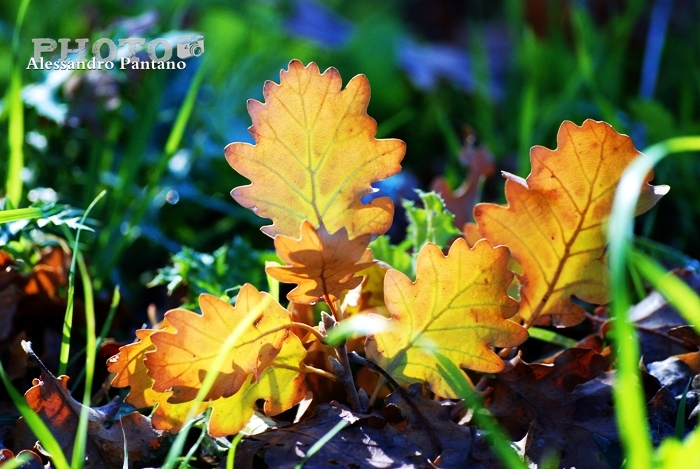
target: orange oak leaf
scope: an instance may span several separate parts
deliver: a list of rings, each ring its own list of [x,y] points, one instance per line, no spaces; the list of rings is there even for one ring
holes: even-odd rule
[[[517,312],[518,304],[505,293],[514,275],[506,269],[509,257],[508,249],[503,246],[493,248],[487,241],[481,240],[471,250],[464,239],[459,238],[452,245],[447,256],[433,243],[426,244],[418,254],[415,283],[395,269],[386,273],[384,289],[386,306],[391,314],[390,325],[386,331],[369,337],[365,345],[368,358],[372,359],[402,383],[426,382],[437,395],[448,398],[457,397],[441,376],[436,352],[446,356],[459,367],[489,373],[496,373],[503,369],[505,363],[489,347],[510,347],[519,345],[527,339],[528,333],[523,327],[508,319]]]
[[[134,411],[114,421],[121,403],[116,400],[104,406],[96,408],[88,408],[88,424],[85,468],[122,468],[124,464],[124,449],[127,448],[129,461],[141,461],[148,460],[155,449],[159,447],[163,438],[163,433],[153,429],[149,418]],[[72,397],[68,388],[69,377],[64,375],[55,378],[40,362],[43,371],[40,379],[34,379],[33,386],[25,394],[25,398],[30,408],[39,415],[56,439],[68,460],[71,460],[80,414],[84,406]],[[37,439],[22,418],[17,424],[14,435],[15,447],[19,449],[32,449]]]
[[[342,228],[333,234],[329,234],[323,225],[317,230],[306,219],[301,225],[301,239],[296,239],[282,235],[275,237],[275,247],[278,254],[287,266],[266,268],[266,272],[274,278],[285,283],[295,283],[299,285],[286,296],[291,301],[303,304],[312,304],[325,296],[334,300],[340,297],[344,290],[353,289],[362,282],[362,277],[353,277],[356,273],[372,265],[371,251],[366,248],[372,235],[361,235],[349,241],[346,229]]]
[[[216,371],[219,375],[206,399],[213,399],[234,395],[252,374],[257,380],[261,373],[277,355],[282,344],[288,333],[285,327],[291,324],[290,314],[266,293],[260,292],[253,285],[245,284],[239,292],[235,308],[227,302],[207,294],[202,294],[199,299],[202,315],[181,308],[166,312],[165,319],[176,331],[159,330],[150,337],[156,349],[148,353],[145,362],[150,377],[154,379],[153,389],[158,392],[173,391],[169,402],[176,403],[186,402],[194,399],[207,372],[212,371],[212,366],[220,350],[239,322],[254,308],[264,301],[269,301],[255,323],[249,326],[235,344],[222,368]]]
[[[150,336],[160,330],[172,333],[176,332],[174,327],[164,320],[158,329],[142,329],[136,330],[135,335],[139,341],[120,347],[119,353],[107,359],[108,371],[115,374],[111,386],[118,388],[130,387],[130,390],[124,400],[137,408],[144,408],[153,406],[162,401],[164,393],[170,398],[171,392],[161,393],[152,389],[153,379],[148,376],[148,371],[144,361],[146,352],[155,349]],[[152,416],[155,428],[164,429],[155,423],[155,416]]]
[[[593,304],[605,304],[608,300],[608,271],[604,259],[605,241],[604,226],[609,216],[617,184],[625,168],[641,154],[635,149],[629,137],[618,134],[608,123],[586,120],[580,127],[566,120],[559,128],[556,151],[535,145],[530,152],[532,171],[526,180],[506,172],[505,194],[509,205],[477,204],[474,212],[480,233],[494,245],[506,244],[524,272],[519,276],[521,303],[519,314],[528,324],[549,323],[562,327],[577,325],[584,319],[584,309],[571,301],[572,296]],[[637,213],[642,213],[650,208],[669,190],[668,186],[653,186],[648,183],[654,175],[650,172],[643,186]]]
[[[292,60],[287,71],[281,70],[279,85],[270,81],[266,82],[263,92],[265,103],[249,99],[248,108],[253,124],[249,129],[257,144],[231,143],[225,149],[226,158],[233,168],[251,181],[250,185],[235,188],[231,193],[235,200],[264,218],[272,219],[273,224],[262,228],[263,232],[272,237],[282,234],[297,239],[301,222],[308,219],[317,229],[322,223],[331,234],[345,227],[350,239],[366,234],[382,234],[391,226],[394,204],[386,197],[377,198],[366,204],[361,203],[361,197],[374,191],[370,184],[398,173],[406,144],[396,139],[375,139],[376,123],[366,112],[370,96],[369,82],[364,75],[355,76],[341,92],[342,80],[337,70],[331,67],[322,74],[314,62],[305,67],[297,60]]]
[[[247,424],[254,412],[256,401],[260,399],[265,400],[264,411],[266,415],[273,416],[291,408],[303,399],[306,393],[305,375],[299,371],[304,359],[306,352],[298,337],[290,334],[283,342],[279,353],[254,383],[253,375],[249,375],[237,393],[229,397],[222,397],[201,404],[197,412],[204,412],[209,406],[213,409],[208,424],[208,433],[215,438],[237,433]],[[149,407],[157,405],[151,417],[154,428],[175,433],[179,432],[185,424],[190,411],[191,402],[175,403],[168,402],[172,392],[157,392],[152,387],[154,381],[148,375],[144,360],[147,353],[155,348],[151,339],[156,330],[138,330],[136,334],[139,341],[121,348],[119,353],[108,360],[109,371],[116,374],[111,386],[118,387],[131,387],[125,401],[137,407]],[[165,331],[173,327],[165,324]]]

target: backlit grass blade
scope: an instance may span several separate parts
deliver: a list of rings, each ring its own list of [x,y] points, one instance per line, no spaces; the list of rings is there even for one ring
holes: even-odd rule
[[[17,208],[20,204],[23,186],[21,172],[24,166],[24,155],[23,151],[24,135],[24,108],[21,97],[22,79],[18,59],[18,53],[20,32],[29,4],[29,0],[22,0],[18,10],[11,46],[12,52],[10,83],[6,99],[6,105],[8,109],[8,132],[9,154],[8,171],[6,185],[6,208]]]
[[[510,443],[509,439],[497,423],[489,416],[482,413],[484,407],[480,396],[475,392],[462,371],[448,358],[438,352],[434,352],[439,363],[438,369],[442,377],[450,386],[456,395],[460,396],[473,411],[473,418],[478,425],[487,432],[487,438],[493,446],[493,452],[505,467],[509,469],[527,469],[527,465],[522,460]]]
[[[84,292],[84,298],[86,322],[86,338],[85,384],[81,411],[74,446],[72,464],[73,468],[78,469],[82,468],[85,454],[88,434],[88,428],[89,408],[91,404],[91,396],[97,350],[95,332],[95,317],[93,292],[91,280],[82,253],[76,251],[74,255],[78,257],[78,264],[81,276]]]
[[[62,336],[62,340],[59,358],[59,365],[58,376],[66,374],[67,365],[69,360],[70,348],[70,342],[73,314],[73,307],[75,274],[77,258],[77,254],[79,251],[79,240],[82,227],[89,213],[96,204],[107,192],[103,190],[92,202],[85,211],[80,221],[73,245],[73,254],[69,274],[69,280],[67,302],[66,312],[64,318]],[[67,232],[69,236],[71,232]]]
[[[700,334],[700,296],[687,284],[674,274],[667,272],[661,265],[651,258],[639,252],[635,252],[632,257],[633,262],[636,267],[645,280],[669,302],[690,325]]]
[[[185,469],[189,468],[189,461],[193,458],[196,451],[201,444],[205,436],[207,431],[205,426],[203,426],[200,433],[199,437],[195,443],[184,457],[179,465],[178,469]]]
[[[550,330],[536,327],[532,327],[528,329],[529,337],[557,345],[567,348],[572,347],[576,345],[577,341],[568,337],[562,335]]]
[[[608,238],[609,242],[608,263],[611,273],[611,289],[613,293],[612,312],[617,321],[613,330],[618,364],[616,384],[613,388],[616,415],[626,459],[626,469],[642,469],[651,468],[652,460],[652,449],[640,374],[638,366],[640,357],[639,346],[634,328],[628,319],[628,311],[631,305],[630,295],[627,285],[627,267],[633,226],[632,221],[644,179],[655,164],[670,153],[700,150],[700,136],[674,138],[652,146],[645,150],[646,157],[637,158],[624,172],[617,189],[608,228]]]
[[[234,469],[235,454],[238,445],[242,439],[244,435],[243,433],[239,433],[232,439],[231,446],[227,454],[226,463],[226,469]]]
[[[301,461],[295,467],[295,469],[301,469],[310,458],[319,451],[337,434],[344,428],[350,424],[350,422],[346,420],[342,419],[337,422],[335,426],[326,433],[326,434],[313,444]]]
[[[8,110],[8,119],[9,127],[8,132],[9,154],[8,171],[6,185],[7,198],[6,206],[10,208],[16,208],[20,205],[23,186],[21,171],[24,166],[24,155],[23,151],[24,135],[24,109],[21,96],[22,81],[20,71],[15,67],[11,73],[10,84],[6,99]]]
[[[13,209],[8,210],[0,211],[0,224],[9,223],[22,220],[28,220],[42,218],[45,216],[45,211],[40,207],[33,208]],[[9,195],[9,189],[8,192]]]

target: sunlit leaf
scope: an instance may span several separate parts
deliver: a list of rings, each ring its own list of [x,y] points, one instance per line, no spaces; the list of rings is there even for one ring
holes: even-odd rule
[[[235,434],[245,426],[253,415],[257,400],[261,399],[265,400],[264,410],[266,415],[270,416],[278,414],[294,406],[304,398],[306,391],[304,380],[305,375],[298,371],[304,359],[306,352],[299,339],[293,335],[289,335],[284,341],[279,353],[254,383],[254,376],[250,374],[237,393],[229,397],[223,397],[201,404],[198,413],[204,412],[209,406],[213,408],[208,425],[208,432],[215,437]],[[115,387],[132,387],[125,400],[137,407],[157,406],[152,416],[152,423],[155,428],[173,433],[179,432],[183,427],[189,414],[191,404],[187,402],[174,404],[168,401],[173,392],[157,392],[152,389],[153,381],[148,375],[144,360],[146,352],[155,349],[151,339],[156,330],[138,330],[137,335],[140,341],[121,348],[119,353],[109,360],[109,371],[117,374],[111,384]],[[173,330],[166,323],[165,330]]]
[[[367,354],[401,383],[427,382],[435,393],[442,397],[456,398],[454,392],[441,375],[435,352],[445,355],[459,367],[489,373],[497,372],[504,368],[503,360],[490,348],[517,346],[526,340],[528,335],[525,329],[508,319],[517,312],[517,303],[505,293],[514,275],[506,269],[509,257],[507,247],[492,248],[487,241],[480,241],[470,250],[465,240],[460,238],[454,242],[446,258],[436,245],[427,243],[418,256],[416,282],[411,282],[409,278],[397,271],[389,271],[385,278],[385,302],[391,314],[390,330],[370,336],[366,343]]]
[[[268,295],[260,292],[251,285],[246,283],[240,290],[235,307],[213,296],[205,294],[200,296],[201,315],[182,309],[170,310],[164,318],[177,331],[159,330],[150,337],[156,349],[147,354],[146,363],[149,376],[154,379],[153,389],[159,392],[173,391],[170,402],[177,403],[190,401],[195,397],[207,372],[214,371],[220,373],[207,398],[227,397],[235,394],[251,375],[257,380],[265,368],[277,355],[288,332],[285,326],[291,324],[290,314],[275,301],[270,301],[254,324],[250,326],[234,346],[225,365],[220,370],[211,370],[212,365],[227,338],[242,319]]]
[[[375,139],[376,122],[366,114],[370,93],[369,83],[364,75],[355,76],[341,91],[342,80],[337,70],[331,67],[321,74],[315,62],[305,67],[295,59],[280,73],[280,85],[267,81],[263,91],[265,103],[250,100],[247,106],[254,124],[249,129],[257,144],[233,143],[225,148],[226,158],[233,168],[251,181],[250,185],[235,188],[231,195],[242,205],[251,209],[259,216],[272,219],[273,224],[262,228],[270,236],[284,235],[298,239],[301,222],[307,220],[317,229],[322,223],[331,234],[345,227],[350,239],[366,234],[382,234],[391,226],[394,206],[390,199],[382,197],[363,205],[360,197],[373,192],[371,184],[397,173],[405,151],[405,143],[394,139]]]
[[[371,252],[365,248],[369,242],[370,235],[362,235],[349,241],[345,227],[330,235],[322,225],[317,231],[308,221],[304,221],[301,228],[301,239],[296,239],[279,234],[275,239],[275,246],[279,256],[288,266],[266,268],[266,272],[274,278],[285,283],[294,283],[299,285],[286,296],[289,300],[297,303],[312,304],[325,296],[331,299],[339,299],[343,291],[355,288],[362,282],[362,277],[353,277],[360,271],[372,265]]]
[[[558,326],[572,326],[583,321],[584,309],[571,301],[572,296],[593,304],[605,304],[609,299],[609,274],[604,257],[606,243],[604,228],[610,213],[615,190],[623,171],[639,154],[628,137],[618,134],[609,124],[588,120],[580,127],[565,121],[559,130],[557,150],[551,150],[538,146],[531,149],[532,172],[526,179],[507,173],[505,192],[509,205],[477,204],[474,212],[480,233],[494,245],[506,244],[524,271],[519,277],[521,301],[519,315],[529,323],[552,323]],[[650,172],[644,184],[637,214],[647,211],[669,190],[668,186],[653,186],[647,183],[653,178]]]

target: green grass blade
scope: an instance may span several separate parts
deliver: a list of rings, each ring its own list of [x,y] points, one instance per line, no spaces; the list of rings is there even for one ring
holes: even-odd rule
[[[270,295],[272,296],[274,300],[279,302],[280,288],[280,282],[276,279],[269,275],[266,270],[266,278],[268,283]],[[282,265],[278,262],[272,261],[265,261],[265,268],[270,267],[274,267]]]
[[[656,163],[670,153],[700,150],[700,137],[680,137],[661,142],[645,150],[646,157],[637,158],[624,172],[617,189],[610,219],[615,221],[608,226],[608,237],[609,243],[608,264],[611,271],[611,289],[613,293],[612,312],[617,321],[613,330],[615,339],[614,343],[618,361],[618,370],[613,393],[616,404],[616,416],[627,463],[625,468],[632,469],[651,468],[652,447],[650,439],[640,373],[638,366],[640,357],[639,346],[634,328],[627,315],[631,302],[626,279],[627,265],[633,226],[633,218],[643,182],[646,176]]]
[[[52,464],[58,469],[71,469],[65,456],[59,444],[49,429],[39,416],[30,407],[24,398],[11,383],[1,363],[0,364],[0,377],[5,387],[13,402],[24,418],[29,427],[41,443],[42,447],[48,451],[51,455]]]
[[[677,412],[676,419],[674,435],[678,440],[682,440],[684,435],[685,419],[686,406],[687,396],[689,390],[692,383],[692,379],[693,378],[689,379],[687,384],[682,395]]]
[[[655,454],[655,463],[654,467],[660,469],[700,469],[700,458],[697,457],[700,452],[700,425],[682,442],[675,438],[668,438],[662,441]]]
[[[209,371],[202,382],[202,385],[191,405],[186,424],[176,437],[169,451],[162,469],[172,469],[183,450],[189,429],[205,397],[209,392],[219,374],[218,371],[212,373],[211,370],[220,370],[236,343],[244,333],[245,329],[251,325],[272,300],[271,297],[267,297],[248,312],[246,316],[237,324],[235,328],[227,338],[220,350]]]
[[[474,421],[488,433],[487,437],[493,446],[493,452],[500,460],[504,467],[511,469],[527,469],[527,465],[520,457],[511,445],[510,441],[498,424],[489,416],[485,415],[482,411],[484,407],[480,397],[472,388],[465,375],[455,364],[442,354],[433,352],[439,362],[438,369],[440,375],[449,385],[457,396],[461,397],[474,412]]]
[[[205,68],[205,64],[202,64],[197,71],[188,90],[185,98],[180,108],[174,124],[164,148],[165,154],[168,158],[174,155],[179,148],[189,120],[195,105],[197,96],[204,77]],[[167,167],[167,160],[165,164]]]
[[[120,290],[118,286],[116,286],[113,291],[112,299],[107,317],[98,337],[98,342],[95,346],[99,347],[100,343],[106,338],[108,334],[114,319],[119,304],[121,299]]]
[[[66,312],[64,318],[62,336],[62,340],[59,358],[59,365],[58,376],[65,374],[66,372],[70,351],[70,342],[73,314],[73,307],[75,272],[77,260],[77,254],[79,251],[79,241],[81,228],[78,228],[73,245],[73,254],[69,274],[69,281],[67,303]],[[88,207],[81,218],[79,226],[83,226],[88,214],[96,204],[107,192],[103,190],[92,202]]]
[[[19,454],[15,457],[9,460],[4,461],[2,465],[2,469],[15,469],[19,468],[24,464],[30,461],[32,458],[30,454],[24,453],[26,454]]]
[[[658,291],[679,314],[700,334],[700,296],[689,286],[678,277],[672,273],[668,273],[662,266],[651,258],[639,252],[635,252],[632,257],[633,263],[643,278],[651,284],[654,289]]]
[[[88,433],[88,424],[89,410],[91,403],[91,395],[96,357],[97,347],[96,348],[94,302],[92,284],[82,253],[77,252],[79,270],[80,270],[84,293],[86,324],[86,349],[85,376],[85,382],[83,398],[83,407],[80,414],[78,427],[74,446],[72,464],[73,468],[79,469],[83,467],[84,457],[86,448]]]
[[[310,458],[319,451],[336,435],[344,428],[350,424],[348,420],[341,419],[337,424],[322,437],[317,441],[313,444],[301,461],[295,466],[295,469],[301,469]]]
[[[44,217],[46,212],[40,207],[34,208],[12,209],[8,210],[0,211],[0,224],[9,223],[22,220],[28,220],[42,218]],[[8,192],[9,195],[9,189]]]
[[[24,135],[24,108],[21,97],[22,81],[19,69],[15,67],[11,73],[10,85],[6,99],[8,110],[8,132],[9,154],[8,171],[6,184],[7,202],[6,200],[7,207],[12,208],[18,207],[21,201],[23,186],[23,182],[21,176],[21,171],[24,166],[24,155],[23,151]]]
[[[6,208],[17,208],[21,201],[23,186],[21,171],[24,166],[24,155],[23,151],[24,135],[24,108],[21,97],[22,83],[21,70],[18,64],[18,53],[20,37],[20,32],[30,1],[22,0],[19,7],[12,39],[12,65],[9,89],[6,98],[6,103],[8,110],[8,132],[9,154],[8,171],[6,185]]]
[[[577,341],[568,337],[562,335],[550,330],[536,327],[532,327],[528,329],[530,337],[567,348],[574,347],[577,343]]]
[[[234,469],[235,455],[237,447],[243,437],[243,433],[238,433],[233,439],[229,450],[227,456],[226,465],[226,469]]]
[[[193,446],[189,450],[179,465],[178,469],[186,469],[189,465],[189,461],[193,458],[195,453],[197,449],[201,444],[203,440],[206,433],[206,425],[201,430],[200,434],[197,440]]]

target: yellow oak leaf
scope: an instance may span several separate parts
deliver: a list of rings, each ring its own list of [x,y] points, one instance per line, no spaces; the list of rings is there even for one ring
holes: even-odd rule
[[[640,155],[629,137],[618,134],[608,123],[586,120],[581,127],[567,121],[559,128],[556,151],[537,146],[532,148],[530,157],[533,170],[526,179],[506,173],[505,193],[509,205],[477,204],[474,212],[480,233],[494,245],[505,244],[524,271],[519,275],[521,303],[519,314],[527,324],[552,324],[563,327],[576,325],[584,319],[584,309],[571,301],[572,296],[593,304],[604,304],[609,300],[608,271],[604,257],[606,242],[604,227],[608,219],[618,182],[625,168]],[[654,176],[650,172],[643,186],[637,213],[647,211],[669,190],[668,186],[653,186],[648,183]]]
[[[505,368],[502,360],[490,347],[516,347],[528,338],[528,332],[518,324],[508,319],[517,312],[518,304],[505,293],[514,275],[506,269],[510,254],[505,246],[493,248],[486,240],[480,241],[470,250],[465,240],[459,237],[452,245],[447,256],[433,243],[426,244],[418,254],[415,283],[399,271],[391,270],[386,274],[384,288],[386,305],[391,315],[387,331],[369,337],[365,345],[368,358],[372,359],[403,384],[426,382],[437,395],[448,398],[457,398],[449,384],[442,378],[436,353],[446,356],[459,367],[494,374]]]
[[[274,267],[267,267],[266,272],[274,278],[285,283],[295,283],[299,285],[286,296],[290,301],[303,304],[313,304],[325,296],[333,301],[341,296],[344,290],[353,289],[362,282],[362,277],[353,277],[356,273],[372,265],[371,251],[366,248],[372,235],[362,235],[349,241],[346,229],[342,228],[333,234],[329,234],[323,225],[317,231],[306,219],[301,225],[301,239],[296,239],[282,235],[275,237],[275,247],[278,255],[288,266]]]
[[[256,401],[260,399],[265,400],[264,411],[266,415],[273,416],[285,411],[294,406],[304,398],[306,393],[305,375],[298,370],[302,365],[306,352],[298,337],[290,334],[284,341],[278,355],[261,374],[256,383],[250,374],[237,393],[229,397],[223,397],[200,404],[197,413],[201,413],[209,407],[213,407],[208,426],[208,433],[215,438],[237,433],[247,424],[254,412]],[[192,404],[188,402],[174,404],[168,401],[172,392],[158,392],[152,389],[153,381],[148,375],[144,361],[146,353],[154,349],[151,337],[157,330],[139,330],[136,334],[140,341],[120,348],[120,353],[109,359],[109,371],[116,374],[111,386],[120,387],[132,386],[125,400],[136,407],[148,407],[157,405],[151,417],[153,428],[178,433],[185,424]]]
[[[253,124],[249,129],[257,144],[231,143],[225,149],[226,158],[234,169],[251,181],[250,185],[235,188],[231,193],[235,200],[261,217],[271,219],[274,223],[261,229],[272,238],[280,234],[298,239],[301,222],[308,219],[316,229],[323,224],[331,234],[345,227],[350,239],[366,234],[382,234],[391,226],[393,214],[393,203],[386,197],[377,198],[366,204],[361,203],[361,197],[374,191],[370,184],[398,173],[406,144],[396,139],[375,139],[376,123],[366,112],[370,96],[369,82],[364,75],[355,76],[341,92],[342,80],[337,70],[331,67],[322,74],[314,62],[305,67],[297,60],[292,60],[287,71],[281,70],[279,85],[270,81],[266,82],[263,92],[265,103],[249,99],[248,108]]]
[[[147,354],[145,363],[150,377],[154,379],[153,389],[159,392],[173,391],[169,401],[173,403],[187,402],[194,399],[207,372],[214,371],[220,373],[206,399],[213,399],[234,395],[252,374],[255,380],[276,356],[289,331],[285,327],[291,324],[289,313],[274,300],[270,301],[268,293],[260,292],[252,285],[246,283],[239,292],[235,307],[213,295],[202,294],[199,299],[202,315],[182,309],[170,310],[164,317],[176,332],[161,330],[154,333],[151,339],[157,349]],[[222,368],[218,370],[212,370],[213,363],[228,337],[249,312],[263,301],[269,301],[257,320],[249,326],[235,344]]]

